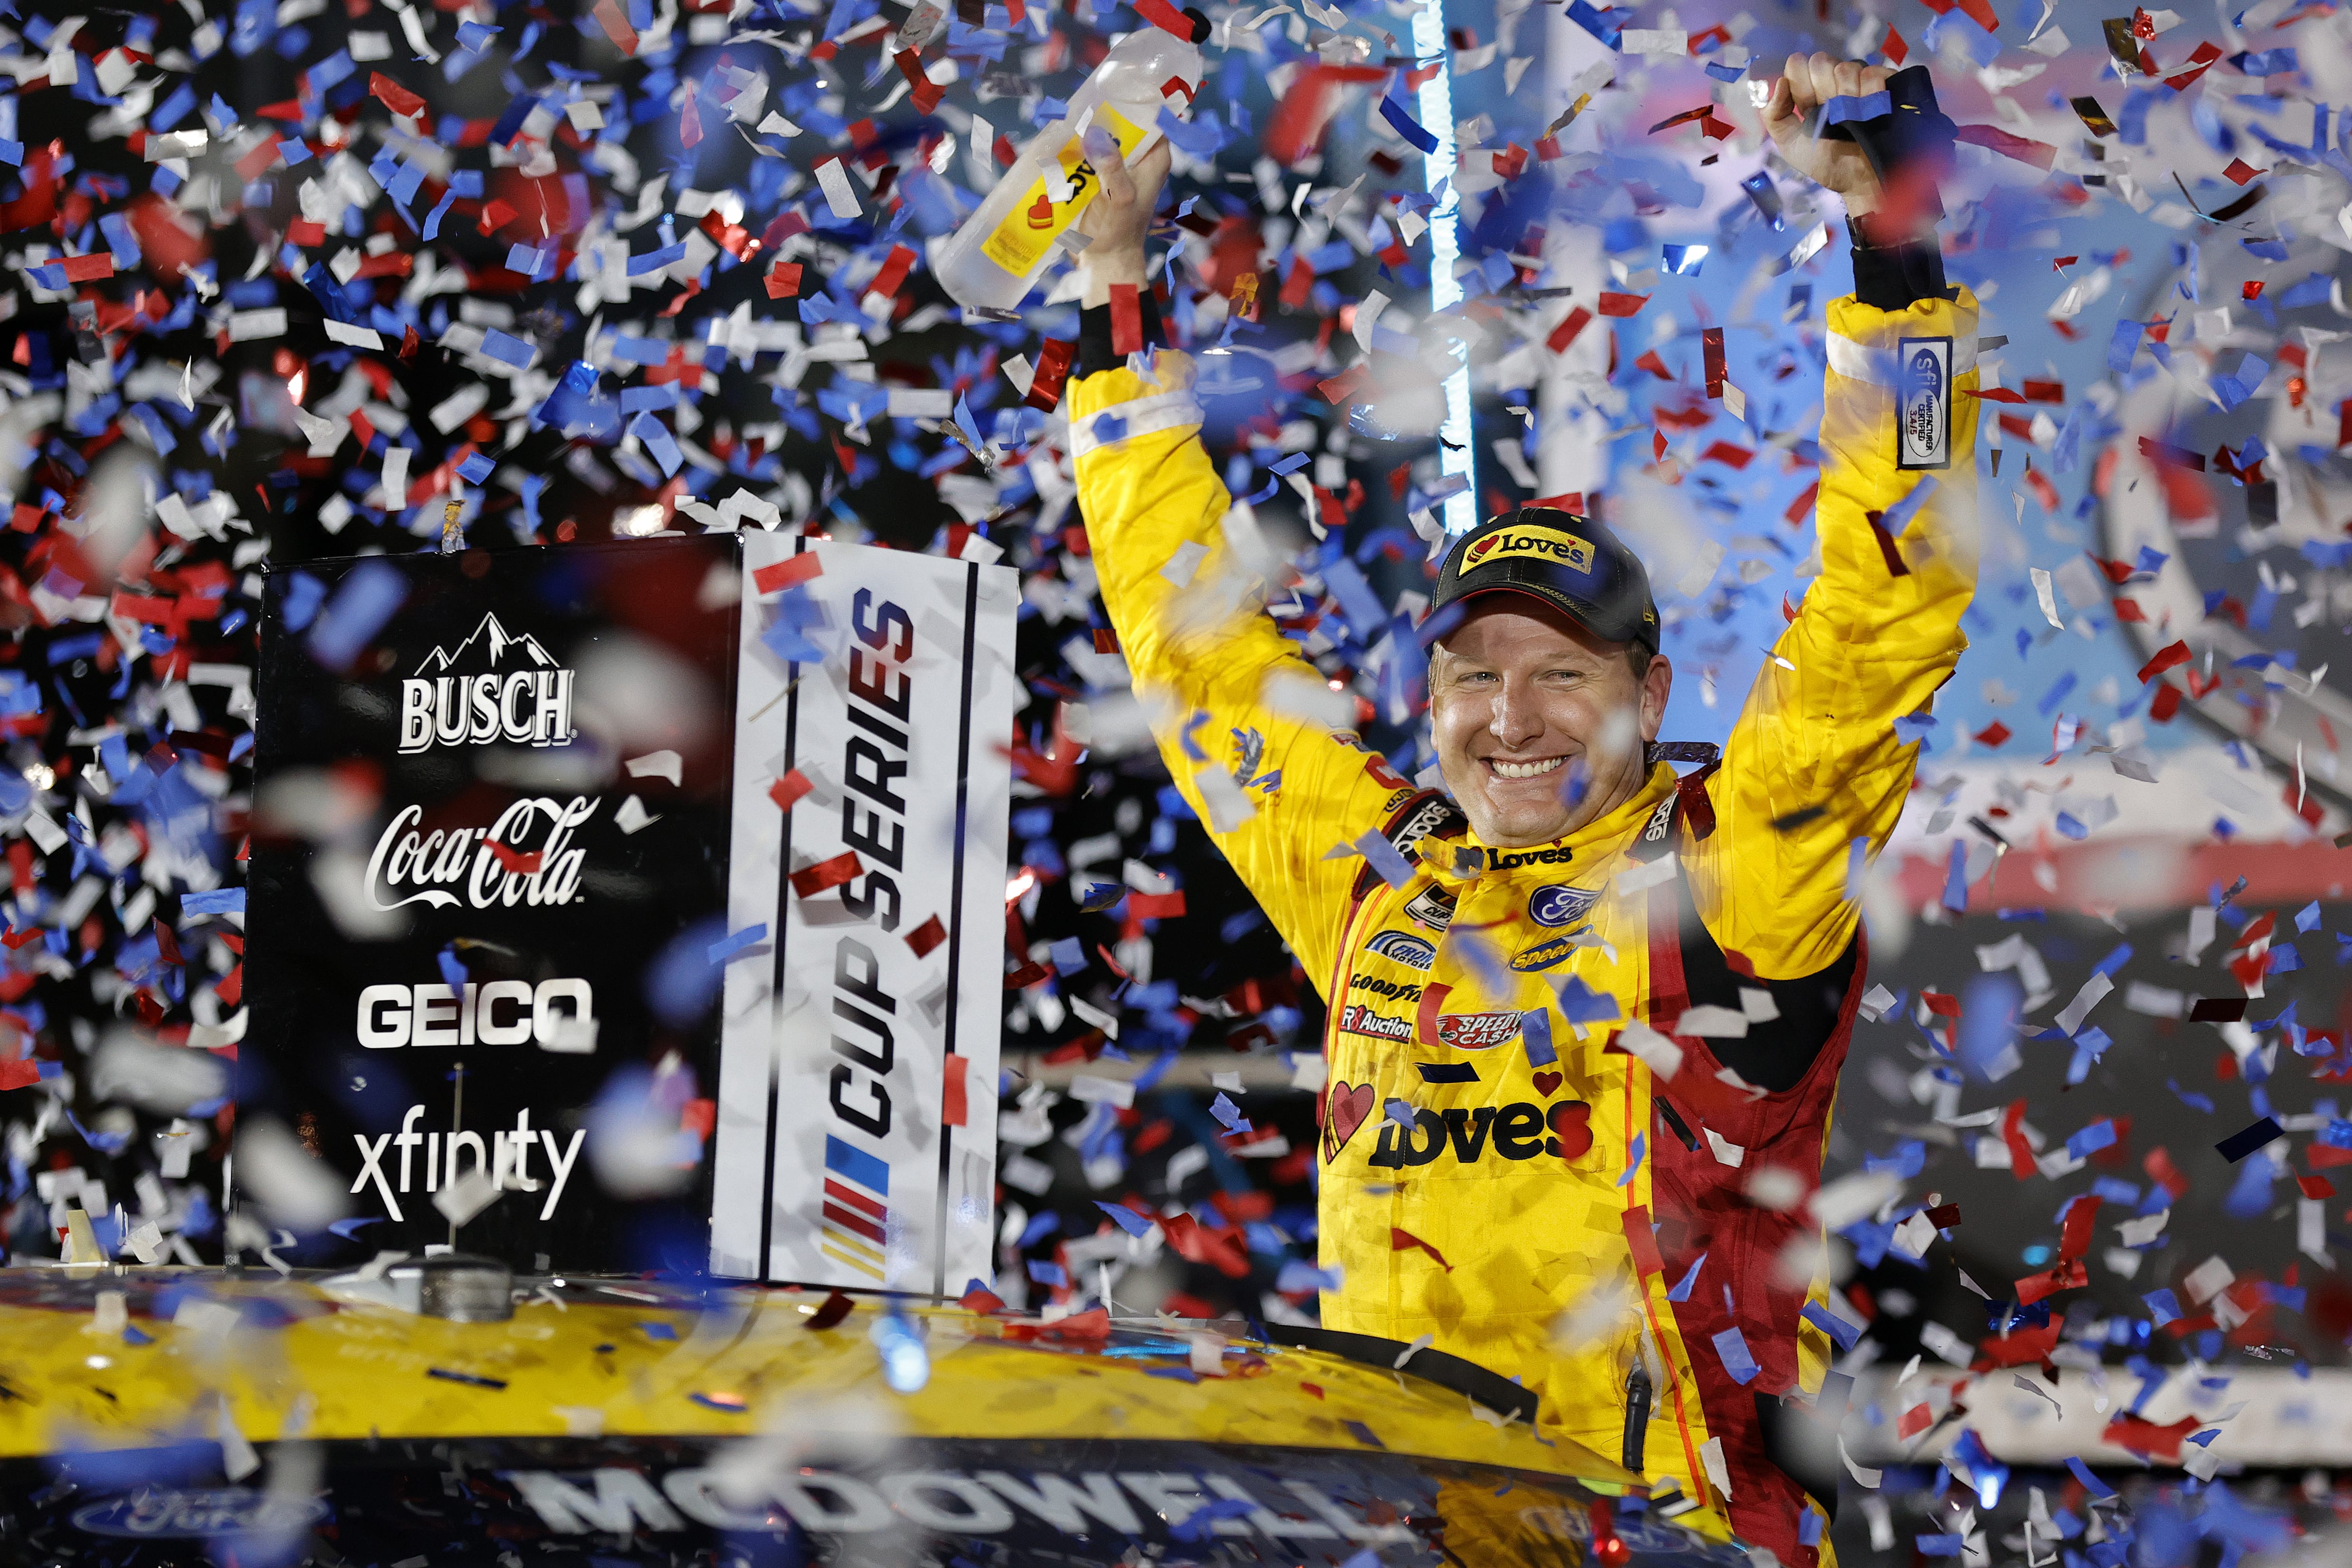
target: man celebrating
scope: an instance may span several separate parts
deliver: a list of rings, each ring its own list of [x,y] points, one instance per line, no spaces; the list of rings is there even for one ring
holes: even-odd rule
[[[1330,1014],[1321,1154],[1321,1260],[1343,1279],[1322,1301],[1325,1326],[1409,1342],[1420,1337],[1538,1389],[1546,1429],[1624,1460],[1669,1507],[1675,1489],[1790,1563],[1815,1559],[1822,1519],[1768,1447],[1783,1405],[1820,1392],[1832,1347],[1821,1229],[1808,1211],[1864,970],[1855,880],[1899,816],[1916,755],[1894,723],[1925,710],[1966,646],[1958,624],[1975,584],[1976,306],[1946,285],[1932,227],[1951,139],[1923,68],[1887,70],[1792,56],[1764,114],[1786,160],[1846,202],[1857,292],[1830,306],[1817,522],[1822,571],[1759,676],[1718,763],[1677,778],[1655,745],[1673,679],[1643,563],[1601,523],[1526,507],[1452,542],[1425,620],[1432,739],[1447,792],[1414,791],[1355,738],[1308,721],[1321,681],[1250,597],[1256,587],[1222,525],[1231,503],[1201,442],[1186,355],[1118,358],[1110,350],[1113,289],[1144,282],[1144,243],[1167,154],[1108,166],[1092,210],[1083,357],[1069,422],[1079,493],[1105,601],[1139,688],[1171,703],[1161,746],[1177,782],[1325,996]]]

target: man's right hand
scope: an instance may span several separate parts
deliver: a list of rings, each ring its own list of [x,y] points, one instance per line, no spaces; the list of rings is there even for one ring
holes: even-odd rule
[[[1163,138],[1129,164],[1120,159],[1115,139],[1100,126],[1090,126],[1083,137],[1084,152],[1099,177],[1099,190],[1074,225],[1090,242],[1080,257],[1087,275],[1082,308],[1108,305],[1111,284],[1142,285],[1145,280],[1145,245],[1171,163],[1171,150]]]

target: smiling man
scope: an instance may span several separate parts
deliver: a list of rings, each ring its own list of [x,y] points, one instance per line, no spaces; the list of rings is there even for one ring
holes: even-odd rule
[[[1975,583],[1976,305],[1944,281],[1932,226],[1951,133],[1920,68],[1901,73],[1791,57],[1764,117],[1785,158],[1846,202],[1857,293],[1829,307],[1815,579],[1762,670],[1719,761],[1675,773],[1714,748],[1656,745],[1673,677],[1643,563],[1599,521],[1524,507],[1451,543],[1426,617],[1431,734],[1445,791],[1415,790],[1353,735],[1317,725],[1321,679],[1259,609],[1250,542],[1201,442],[1186,355],[1118,356],[1109,305],[1144,279],[1144,236],[1166,154],[1110,169],[1088,221],[1091,280],[1069,435],[1102,595],[1139,689],[1170,705],[1161,747],[1175,778],[1329,1005],[1320,1158],[1321,1259],[1343,1279],[1322,1300],[1325,1326],[1409,1342],[1420,1337],[1538,1389],[1544,1426],[1643,1471],[1661,1498],[1724,1510],[1742,1536],[1801,1564],[1822,1552],[1819,1509],[1775,1461],[1790,1402],[1813,1401],[1846,1320],[1831,1309],[1820,1225],[1808,1211],[1864,970],[1855,883],[1900,814],[1916,756],[1895,723],[1924,710],[1966,646],[1958,626]],[[1133,297],[1145,337],[1157,334],[1148,293]]]

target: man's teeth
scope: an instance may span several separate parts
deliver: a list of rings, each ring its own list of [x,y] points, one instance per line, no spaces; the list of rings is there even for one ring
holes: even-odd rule
[[[1541,761],[1520,763],[1494,760],[1492,764],[1498,776],[1514,779],[1539,776],[1555,770],[1560,766],[1564,759],[1557,757]]]

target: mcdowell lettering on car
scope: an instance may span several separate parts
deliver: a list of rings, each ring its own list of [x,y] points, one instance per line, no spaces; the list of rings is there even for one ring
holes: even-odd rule
[[[1601,889],[1583,889],[1562,884],[1550,884],[1538,889],[1529,898],[1528,915],[1537,924],[1550,928],[1570,927],[1582,920],[1599,900]]]
[[[1384,930],[1371,937],[1366,944],[1366,951],[1416,970],[1427,971],[1433,962],[1434,945],[1425,939],[1406,931]]]
[[[1486,1012],[1471,1014],[1442,1015],[1437,1019],[1437,1033],[1442,1043],[1462,1049],[1485,1049],[1517,1038],[1523,1025],[1523,1016],[1516,1012]]]

